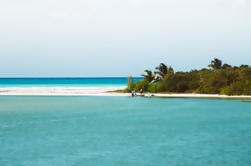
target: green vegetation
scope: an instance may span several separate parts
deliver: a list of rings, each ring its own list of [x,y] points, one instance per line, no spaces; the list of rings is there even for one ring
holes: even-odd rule
[[[171,66],[167,67],[166,65],[162,63],[156,67],[155,73],[150,70],[145,70],[145,74],[141,75],[145,78],[144,79],[135,83],[131,77],[128,78],[128,85],[124,92],[138,91],[141,89],[146,92],[147,91],[154,93],[195,93],[214,94],[237,95],[251,95],[251,67],[247,65],[242,65],[238,67],[227,64],[223,64],[221,60],[216,58],[207,66],[210,68],[204,68],[200,70],[192,70],[189,72],[175,72]],[[156,76],[159,79],[156,82]]]

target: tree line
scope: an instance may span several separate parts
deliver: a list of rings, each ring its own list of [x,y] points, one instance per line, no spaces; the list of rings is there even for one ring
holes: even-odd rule
[[[208,68],[204,68],[199,70],[192,70],[188,72],[175,72],[173,68],[170,65],[169,67],[163,63],[156,67],[154,72],[150,70],[145,70],[145,74],[141,75],[145,78],[137,82],[133,81],[132,77],[128,77],[127,88],[123,91],[127,92],[136,91],[142,90],[146,92],[148,91],[152,93],[191,93],[214,94],[237,95],[251,95],[251,66],[247,65],[236,66],[232,66],[228,64],[223,64],[220,59],[215,58],[208,66]]]

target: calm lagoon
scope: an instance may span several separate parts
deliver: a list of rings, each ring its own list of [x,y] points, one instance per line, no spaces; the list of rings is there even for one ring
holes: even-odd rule
[[[0,166],[84,166],[168,166],[251,166],[251,103],[238,100],[196,99],[172,98],[142,98],[120,97],[81,97],[17,96],[0,96]]]

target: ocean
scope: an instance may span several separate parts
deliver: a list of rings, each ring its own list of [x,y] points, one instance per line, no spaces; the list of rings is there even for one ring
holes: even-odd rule
[[[111,86],[126,86],[128,79],[127,77],[86,77],[82,78],[0,78],[0,87],[92,87]],[[143,77],[136,77],[132,79],[136,82],[143,79],[141,78]]]
[[[108,166],[231,166],[251,166],[251,103],[247,101],[235,100],[167,98],[107,97],[94,97],[87,96],[83,97],[51,96],[0,96],[0,166]]]

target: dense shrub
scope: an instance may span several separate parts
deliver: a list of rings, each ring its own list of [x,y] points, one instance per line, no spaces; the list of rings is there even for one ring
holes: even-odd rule
[[[157,71],[153,72],[159,76],[159,81],[156,83],[151,83],[154,76],[150,70],[146,70],[146,74],[144,76],[145,79],[135,83],[131,80],[128,81],[128,86],[125,91],[129,91],[134,90],[139,91],[141,88],[145,91],[149,91],[153,93],[160,92],[186,93],[198,93],[215,94],[238,95],[251,95],[251,67],[247,65],[242,65],[239,67],[235,66],[233,67],[227,64],[222,64],[221,60],[217,59],[214,59],[209,66],[211,69],[204,68],[200,70],[193,70],[189,72],[175,72],[172,68],[165,65],[161,63],[157,68],[156,66]]]
[[[240,81],[232,83],[230,86],[227,86],[223,88],[222,87],[221,94],[232,95],[251,95],[251,85],[250,81],[246,80],[247,81]]]
[[[149,84],[148,80],[142,80],[138,81],[135,85],[134,91],[135,90],[136,91],[140,91],[142,88],[143,91],[147,91],[148,90],[148,86]]]
[[[148,90],[149,91],[152,93],[155,93],[160,92],[162,91],[158,91],[157,88],[157,84],[150,84]]]
[[[129,78],[128,76],[127,88],[123,91],[127,93],[128,93],[132,92],[135,88],[135,84],[131,76]]]

